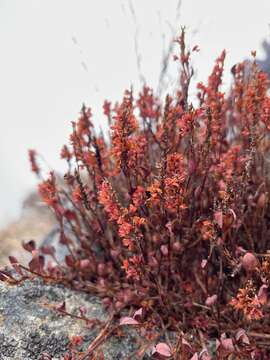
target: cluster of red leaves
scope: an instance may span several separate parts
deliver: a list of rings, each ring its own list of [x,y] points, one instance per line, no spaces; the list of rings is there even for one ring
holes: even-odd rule
[[[181,70],[179,89],[174,96],[167,95],[164,103],[156,97],[151,89],[145,86],[135,101],[133,91],[126,91],[122,102],[113,108],[109,102],[104,102],[104,111],[111,129],[108,140],[94,131],[90,109],[83,107],[78,121],[73,123],[73,132],[70,138],[71,146],[63,146],[61,157],[67,161],[68,169],[64,176],[65,186],[57,182],[53,173],[38,186],[42,198],[55,212],[61,233],[60,242],[67,246],[69,252],[64,264],[59,264],[53,248],[32,249],[36,265],[23,269],[51,281],[67,283],[78,289],[98,294],[109,309],[118,311],[131,306],[142,308],[147,316],[139,325],[142,336],[150,344],[157,334],[172,330],[179,335],[175,344],[155,346],[157,355],[179,359],[203,359],[226,358],[233,355],[238,358],[263,359],[270,345],[263,333],[270,333],[268,289],[270,279],[269,244],[270,229],[269,204],[270,98],[267,92],[269,82],[266,75],[257,67],[255,58],[249,70],[243,63],[233,67],[233,82],[228,96],[223,92],[222,85],[225,51],[218,57],[207,84],[198,83],[198,105],[192,104],[189,97],[189,87],[193,72],[189,61],[193,51],[186,50],[184,29],[177,41],[181,51],[174,59],[180,62]],[[34,152],[30,152],[32,170],[40,175]],[[5,272],[1,272],[1,280],[15,281]],[[53,258],[46,267],[42,259],[44,254]],[[210,341],[217,338],[215,349],[209,350]]]

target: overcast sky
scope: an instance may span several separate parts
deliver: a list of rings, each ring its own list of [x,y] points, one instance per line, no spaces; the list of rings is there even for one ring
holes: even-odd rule
[[[270,0],[252,0],[183,0],[179,15],[176,10],[179,4],[178,0],[71,0],[0,0],[0,172],[0,226],[19,215],[20,203],[27,193],[36,183],[34,176],[30,172],[27,157],[27,148],[34,148],[44,155],[48,163],[56,169],[63,170],[63,164],[59,157],[59,151],[63,143],[67,142],[70,131],[70,122],[76,118],[83,102],[92,107],[96,123],[103,123],[101,108],[104,99],[119,100],[125,88],[129,88],[131,84],[138,90],[140,83],[135,47],[141,56],[141,72],[149,84],[156,88],[161,66],[162,54],[169,44],[174,28],[186,25],[188,33],[188,39],[191,45],[199,44],[201,50],[194,62],[200,69],[196,79],[205,80],[211,69],[214,60],[224,48],[228,50],[227,68],[249,56],[251,50],[257,50],[258,56],[263,57],[260,46],[262,40],[270,37],[269,25],[270,21]],[[229,76],[224,79],[229,84]]]

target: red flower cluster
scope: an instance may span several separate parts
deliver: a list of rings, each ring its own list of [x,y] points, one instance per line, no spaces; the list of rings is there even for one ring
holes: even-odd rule
[[[263,318],[262,306],[263,304],[262,300],[259,298],[255,292],[256,289],[252,289],[252,284],[248,283],[246,287],[247,288],[241,288],[238,293],[236,297],[231,300],[230,304],[237,310],[243,311],[244,314],[247,320],[251,321],[254,320],[259,320]]]

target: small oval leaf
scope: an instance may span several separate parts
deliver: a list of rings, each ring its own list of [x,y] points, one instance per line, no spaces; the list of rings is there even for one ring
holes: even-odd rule
[[[155,352],[156,352],[161,355],[165,357],[171,357],[172,355],[171,351],[169,347],[166,343],[158,343],[155,348]]]
[[[133,316],[134,320],[136,317],[140,317],[138,318],[142,317],[143,313],[143,308],[141,308],[136,311],[135,312]]]
[[[131,317],[124,317],[120,319],[120,325],[138,325],[139,323],[138,321]]]

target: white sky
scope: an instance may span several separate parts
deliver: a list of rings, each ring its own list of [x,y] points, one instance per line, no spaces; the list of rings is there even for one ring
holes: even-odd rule
[[[61,170],[64,164],[59,158],[59,151],[62,145],[67,142],[70,131],[70,122],[76,118],[83,102],[91,106],[98,122],[102,122],[101,107],[104,99],[120,100],[123,90],[133,84],[138,90],[139,81],[134,42],[136,31],[139,52],[142,56],[141,69],[148,83],[156,88],[161,65],[163,46],[167,47],[171,34],[171,26],[187,26],[190,45],[199,44],[201,51],[196,57],[195,65],[199,66],[198,80],[205,80],[211,69],[214,60],[225,47],[228,51],[227,68],[249,56],[251,50],[256,50],[260,57],[260,45],[263,39],[269,39],[270,0],[182,0],[180,20],[176,23],[176,11],[178,0],[132,0],[137,22],[137,26],[130,10],[130,0],[0,0],[0,225],[19,215],[20,201],[36,182],[30,171],[27,156],[27,149],[36,148],[54,168]]]

